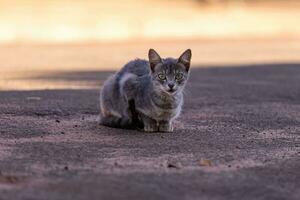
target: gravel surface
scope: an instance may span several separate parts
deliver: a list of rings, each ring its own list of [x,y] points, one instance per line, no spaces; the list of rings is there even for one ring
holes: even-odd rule
[[[193,199],[244,199],[299,199],[300,193],[300,64],[284,63],[234,67],[225,67],[193,68],[187,89],[184,108],[181,117],[176,121],[174,133],[145,133],[136,131],[116,129],[100,126],[96,122],[98,110],[98,99],[99,91],[94,88],[15,91],[0,91],[0,199],[25,199],[29,200],[56,199],[66,200],[89,199],[170,199],[174,200]],[[92,71],[84,71],[73,74],[58,71],[60,80],[83,81],[93,85],[100,85],[110,72]],[[40,80],[49,78],[41,75]]]

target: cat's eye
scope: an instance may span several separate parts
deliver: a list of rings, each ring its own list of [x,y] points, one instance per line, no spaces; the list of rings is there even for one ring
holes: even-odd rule
[[[158,73],[158,78],[161,80],[165,80],[166,79],[166,75],[162,73],[160,73],[159,75]]]
[[[175,76],[176,81],[177,80],[179,80],[183,79],[183,74],[181,73],[177,73]]]

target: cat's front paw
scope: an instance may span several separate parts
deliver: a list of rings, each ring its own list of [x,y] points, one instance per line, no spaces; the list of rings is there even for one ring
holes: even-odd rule
[[[159,126],[159,131],[162,132],[173,132],[174,129],[172,124],[170,123],[160,123]]]
[[[159,130],[157,125],[155,124],[145,124],[144,127],[144,131],[147,132],[158,132],[158,130]]]

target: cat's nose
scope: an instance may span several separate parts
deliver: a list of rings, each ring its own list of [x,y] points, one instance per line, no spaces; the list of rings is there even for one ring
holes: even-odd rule
[[[172,90],[174,87],[174,83],[168,83],[168,87]]]

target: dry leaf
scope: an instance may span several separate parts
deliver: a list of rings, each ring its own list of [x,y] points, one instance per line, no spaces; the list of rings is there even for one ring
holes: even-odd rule
[[[202,159],[201,161],[200,159],[200,163],[199,161],[200,166],[210,166],[208,167],[212,166],[212,165],[211,161],[206,159]]]

